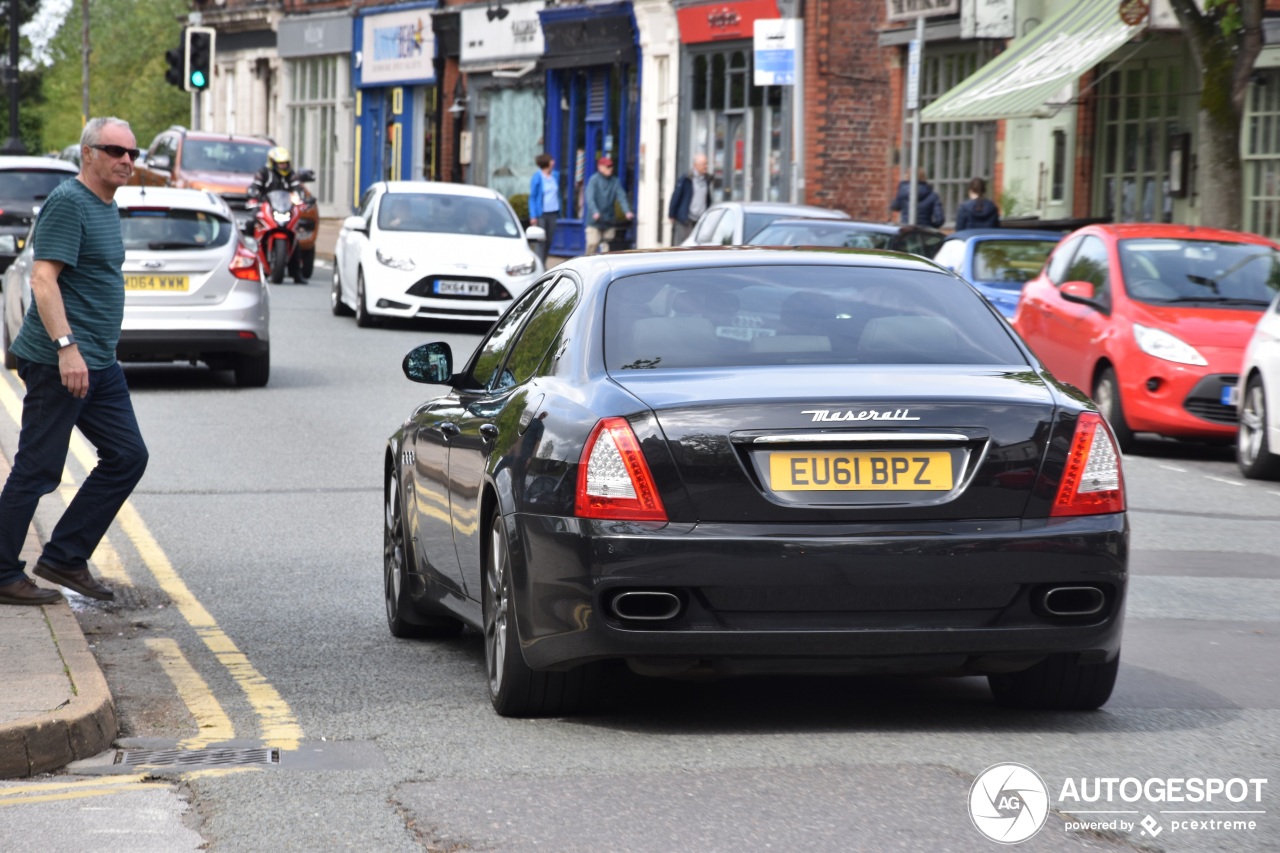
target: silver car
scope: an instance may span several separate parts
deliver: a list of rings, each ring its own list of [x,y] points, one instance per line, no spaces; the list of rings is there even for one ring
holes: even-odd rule
[[[687,247],[701,246],[742,245],[747,243],[766,226],[778,219],[850,219],[849,215],[842,211],[814,206],[784,203],[739,201],[728,201],[713,205],[704,212],[695,225],[690,235],[681,245]]]
[[[204,362],[212,368],[233,370],[238,386],[259,387],[267,384],[270,372],[268,287],[257,257],[242,241],[228,206],[220,197],[209,192],[182,189],[126,186],[116,192],[126,253],[124,268],[126,299],[123,325],[117,356],[123,362]],[[3,337],[6,368],[16,366],[8,346],[17,334],[30,301],[31,245],[29,241],[6,274]]]

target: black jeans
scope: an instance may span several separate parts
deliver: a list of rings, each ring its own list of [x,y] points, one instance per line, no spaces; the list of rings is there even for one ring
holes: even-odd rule
[[[545,265],[555,231],[559,216],[558,212],[545,212],[538,219],[538,225],[544,229],[545,233],[545,240],[536,246],[535,251]]]
[[[19,360],[19,375],[26,384],[19,443],[11,473],[0,494],[0,586],[21,578],[26,564],[18,558],[41,496],[56,490],[61,483],[73,428],[78,427],[98,452],[99,459],[52,532],[39,561],[60,569],[83,569],[117,513],[143,475],[149,456],[141,436],[122,369],[118,363],[107,369],[91,370],[87,397],[76,399],[63,385],[58,367]]]

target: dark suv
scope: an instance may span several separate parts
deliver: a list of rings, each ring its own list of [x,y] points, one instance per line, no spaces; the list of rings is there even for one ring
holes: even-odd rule
[[[0,272],[8,268],[22,248],[40,205],[56,186],[79,173],[75,165],[62,160],[44,157],[0,156]]]
[[[254,215],[246,209],[247,191],[258,169],[266,165],[268,152],[276,143],[265,137],[188,130],[180,126],[173,126],[158,135],[138,162],[131,183],[143,186],[167,186],[205,190],[216,193],[226,200],[240,224]],[[303,278],[310,278],[313,269],[319,218],[314,205],[302,215],[298,230],[299,248]]]

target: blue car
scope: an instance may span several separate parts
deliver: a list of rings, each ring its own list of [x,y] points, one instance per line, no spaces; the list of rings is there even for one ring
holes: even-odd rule
[[[956,232],[945,241],[934,256],[935,263],[950,269],[974,285],[1003,316],[1011,319],[1017,306],[1023,285],[1039,273],[1048,256],[1063,236],[1060,232],[1045,230],[973,229]]]

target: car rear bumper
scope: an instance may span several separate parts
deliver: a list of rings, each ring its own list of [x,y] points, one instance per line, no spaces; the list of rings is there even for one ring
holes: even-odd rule
[[[594,659],[625,658],[646,668],[709,666],[724,672],[988,672],[1026,668],[1050,653],[1075,652],[1088,661],[1107,661],[1119,651],[1127,575],[1128,527],[1125,514],[1046,521],[922,522],[894,525],[754,525],[742,524],[650,525],[516,514],[508,519],[521,643],[530,666],[556,670]],[[679,614],[663,621],[622,620],[612,611],[614,597],[624,591],[672,592],[680,602]],[[1061,586],[1097,588],[1105,603],[1097,614],[1052,617],[1041,606],[1043,591]]]
[[[184,361],[222,355],[261,355],[269,352],[269,341],[248,330],[174,330],[122,329],[116,356],[122,361]]]

